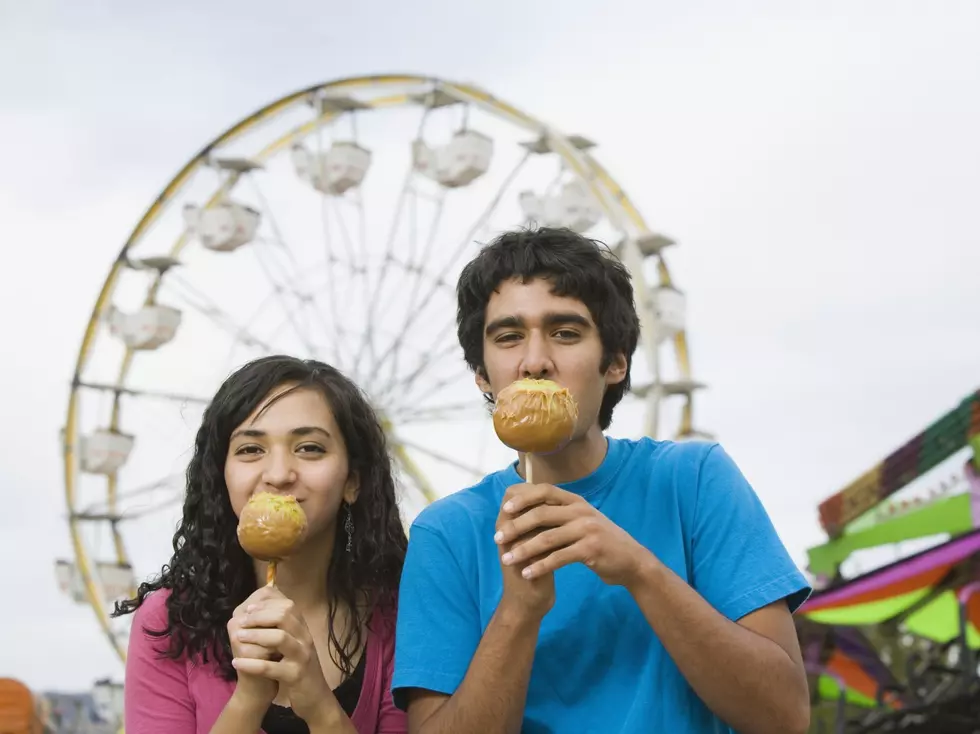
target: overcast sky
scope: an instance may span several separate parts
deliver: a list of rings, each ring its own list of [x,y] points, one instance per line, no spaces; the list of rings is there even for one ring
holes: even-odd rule
[[[0,546],[7,574],[0,614],[0,675],[13,675],[38,688],[85,688],[99,676],[121,677],[121,668],[99,634],[91,611],[58,594],[53,559],[69,556],[58,440],[74,361],[89,311],[114,258],[136,220],[180,165],[220,130],[284,93],[331,78],[378,72],[415,72],[474,82],[569,133],[580,133],[598,142],[597,152],[653,226],[681,242],[668,255],[677,283],[688,295],[694,375],[711,386],[698,402],[698,426],[717,435],[752,480],[798,564],[804,565],[805,548],[821,541],[815,505],[980,386],[976,283],[980,267],[980,4],[973,2],[645,2],[343,3],[215,3],[17,3],[0,0],[0,210],[4,258],[0,271],[5,419],[0,424],[0,486],[7,510],[0,517]]]

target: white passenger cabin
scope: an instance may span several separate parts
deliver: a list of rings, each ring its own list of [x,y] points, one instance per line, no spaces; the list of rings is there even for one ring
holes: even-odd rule
[[[131,566],[117,563],[99,562],[96,567],[100,579],[103,595],[106,601],[110,603],[118,599],[124,598],[132,594],[136,586],[136,578]]]
[[[197,237],[205,248],[220,252],[232,252],[253,240],[261,220],[259,212],[248,206],[231,201],[224,201],[203,209],[188,203],[183,209],[184,222],[190,232]]]
[[[291,156],[297,175],[316,189],[328,195],[338,196],[362,184],[371,162],[371,152],[353,142],[339,142],[334,144],[325,152],[314,154],[299,144],[292,147]]]
[[[463,130],[456,133],[449,142],[430,148],[424,141],[418,140],[413,145],[413,157],[415,169],[421,174],[448,188],[454,188],[467,185],[488,171],[493,153],[493,142],[491,138],[472,130]]]
[[[181,312],[174,308],[156,304],[143,306],[138,312],[127,314],[115,308],[110,308],[107,319],[111,333],[119,338],[130,348],[136,350],[154,350],[172,340],[181,321]]]
[[[671,337],[684,330],[686,322],[686,297],[681,291],[669,286],[659,286],[652,291],[652,299],[658,337],[661,341]]]
[[[82,470],[88,473],[106,475],[113,475],[126,463],[136,441],[133,436],[108,429],[100,429],[80,438],[80,463]]]
[[[105,602],[110,603],[131,594],[136,584],[136,579],[131,566],[100,561],[95,564],[94,571],[95,580],[101,589]],[[77,603],[86,603],[88,599],[81,575],[76,564],[68,560],[58,559],[55,566],[55,575],[60,591]]]
[[[522,192],[519,197],[520,206],[526,218],[543,226],[556,227],[565,227],[579,233],[584,233],[598,223],[602,216],[602,210],[586,183],[578,178],[564,184],[558,194],[539,196],[529,191]]]

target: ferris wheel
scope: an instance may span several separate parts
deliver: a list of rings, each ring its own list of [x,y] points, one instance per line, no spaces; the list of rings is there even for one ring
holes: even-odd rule
[[[663,252],[674,242],[650,229],[621,188],[592,155],[594,144],[581,136],[566,135],[474,86],[418,75],[344,78],[287,95],[235,124],[190,159],[146,210],[113,264],[96,300],[78,353],[63,433],[65,492],[74,560],[56,563],[62,590],[92,608],[112,647],[124,660],[130,621],[110,619],[111,604],[166,562],[181,507],[184,471],[204,407],[222,380],[244,361],[272,352],[317,357],[339,368],[366,390],[384,422],[399,479],[402,511],[408,521],[429,501],[467,485],[510,460],[510,452],[496,441],[487,411],[456,343],[454,282],[463,264],[497,233],[527,223],[568,227],[605,243],[631,269],[641,321],[641,345],[634,361],[633,389],[617,410],[612,433],[694,439],[693,393],[702,386],[692,379],[685,330],[685,298],[672,281]]]

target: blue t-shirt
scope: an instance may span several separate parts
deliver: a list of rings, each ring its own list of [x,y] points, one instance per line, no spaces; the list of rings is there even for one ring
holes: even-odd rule
[[[731,458],[717,444],[659,442],[646,438],[635,441],[609,438],[606,457],[595,473],[560,487],[581,496],[647,548],[727,618],[734,620],[785,597],[794,612],[811,591],[780,541],[762,504]],[[711,713],[682,676],[625,587],[605,585],[585,564],[574,564],[555,571],[556,603],[542,621],[527,696],[522,731],[527,734],[684,732],[688,734],[726,733],[732,730]],[[522,481],[514,464],[470,487],[427,506],[413,524],[400,588],[393,687],[396,704],[405,708],[404,689],[415,687],[452,695],[458,688],[502,595],[502,578],[497,547],[492,538],[505,489]]]

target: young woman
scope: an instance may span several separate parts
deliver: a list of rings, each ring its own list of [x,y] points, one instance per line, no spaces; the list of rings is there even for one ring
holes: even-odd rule
[[[249,363],[227,379],[206,409],[188,469],[183,516],[174,537],[174,555],[157,579],[140,585],[136,598],[117,604],[116,616],[135,612],[128,653],[125,684],[125,730],[140,734],[290,734],[294,733],[397,734],[408,731],[404,714],[393,706],[390,692],[397,590],[407,542],[398,509],[385,437],[374,412],[358,388],[334,368],[319,362],[274,355]],[[307,515],[308,531],[296,553],[278,564],[275,586],[266,585],[266,564],[250,559],[236,540],[238,516],[251,496],[262,491],[295,496]]]

